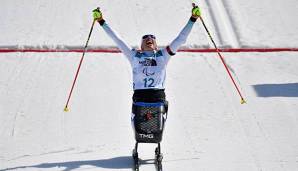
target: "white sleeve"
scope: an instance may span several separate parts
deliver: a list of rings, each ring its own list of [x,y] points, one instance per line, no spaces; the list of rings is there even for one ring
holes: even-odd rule
[[[188,36],[191,31],[192,27],[193,27],[194,23],[193,21],[189,20],[185,26],[179,34],[170,44],[171,45],[169,45],[167,50],[170,55],[172,55],[176,53],[180,46],[186,42]]]
[[[113,31],[106,22],[102,25],[102,26],[104,30],[111,38],[116,44],[118,47],[122,52],[127,57],[130,62],[132,62],[132,57],[134,52],[133,51],[131,47],[129,46]]]

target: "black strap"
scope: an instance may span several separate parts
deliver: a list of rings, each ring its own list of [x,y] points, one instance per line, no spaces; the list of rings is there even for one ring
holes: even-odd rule
[[[140,114],[140,110],[142,110],[142,107],[137,105],[134,103],[133,102],[132,109],[132,113],[136,115]],[[168,102],[164,103],[161,107],[160,111],[162,114],[167,113],[168,109],[168,103],[166,103]]]
[[[105,20],[103,19],[99,21],[98,21],[101,26],[103,26],[103,25],[105,22]]]
[[[192,16],[190,17],[190,21],[195,22],[196,22],[197,18],[196,18]]]
[[[175,52],[174,54],[168,45],[166,48],[166,49],[169,55],[171,55],[171,56],[175,55]]]

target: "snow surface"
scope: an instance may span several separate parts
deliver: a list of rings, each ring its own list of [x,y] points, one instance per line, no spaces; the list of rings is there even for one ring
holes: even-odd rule
[[[297,52],[267,53],[224,53],[225,59],[229,66],[247,101],[246,105],[240,105],[240,100],[223,67],[215,53],[181,53],[172,58],[168,66],[166,90],[169,103],[169,114],[162,143],[162,151],[164,155],[163,166],[164,170],[173,171],[183,170],[192,171],[202,170],[211,171],[298,171],[298,63]],[[0,58],[0,170],[65,170],[131,170],[132,164],[131,151],[134,145],[133,132],[130,123],[131,97],[132,93],[131,82],[131,70],[128,62],[121,54],[87,53],[70,104],[70,113],[63,112],[64,104],[82,53],[1,53]],[[14,1],[2,0],[0,8],[0,47],[31,47],[83,46],[91,24],[90,11],[100,5],[109,24],[132,46],[139,46],[141,35],[148,32],[156,34],[160,45],[165,45],[175,37],[188,19],[191,1],[172,0],[154,1],[145,0],[141,1],[75,1]],[[295,19],[298,2],[292,0],[280,1],[241,1],[229,0],[217,1],[207,0],[201,2],[204,18],[220,47],[297,47],[298,38],[296,32],[298,24]],[[209,47],[210,43],[202,25],[197,22],[185,46],[190,47]],[[97,24],[90,41],[90,46],[116,46]],[[139,149],[141,158],[151,163],[154,156],[154,144],[141,144]],[[154,165],[145,163],[140,169],[145,171],[154,170]]]

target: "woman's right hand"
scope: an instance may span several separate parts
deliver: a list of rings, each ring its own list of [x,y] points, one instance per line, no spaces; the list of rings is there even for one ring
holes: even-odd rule
[[[194,3],[192,3],[193,8],[192,9],[192,17],[197,18],[201,16],[200,8]]]
[[[101,12],[99,7],[97,8],[92,11],[93,13],[93,19],[99,21],[103,20],[102,12]]]

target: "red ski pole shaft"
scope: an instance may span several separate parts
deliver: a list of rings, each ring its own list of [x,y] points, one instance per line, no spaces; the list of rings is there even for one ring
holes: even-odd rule
[[[80,60],[79,65],[76,72],[74,80],[72,84],[71,89],[69,93],[69,95],[67,101],[65,105],[64,111],[67,112],[69,110],[68,107],[69,102],[71,98],[72,93],[76,82],[77,80],[78,75],[83,61],[84,57],[88,44],[88,43],[90,39],[93,28],[96,20],[93,20],[91,28],[86,42],[83,52],[82,56]]]
[[[214,41],[204,21],[202,17],[200,15],[199,17],[209,37],[215,48],[217,53],[221,60],[221,61],[223,64],[231,80],[239,95],[241,99],[241,104],[242,104],[246,103],[242,95],[240,90],[237,85],[228,68],[224,60],[222,55],[221,54]]]

